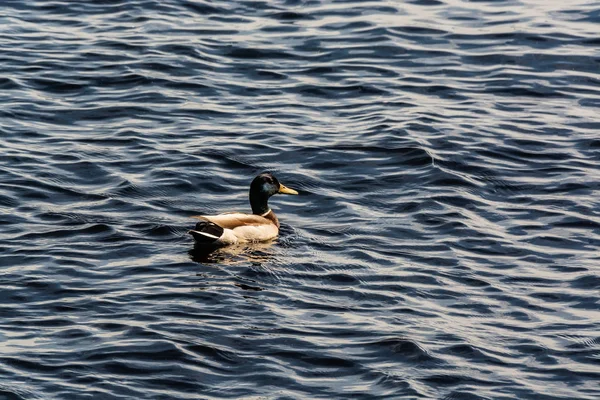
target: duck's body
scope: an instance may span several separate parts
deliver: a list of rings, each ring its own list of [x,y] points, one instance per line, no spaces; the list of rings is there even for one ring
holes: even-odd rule
[[[240,213],[230,213],[193,217],[201,220],[196,225],[195,229],[190,231],[197,243],[210,244],[230,245],[240,243],[259,241],[265,241],[274,238],[278,235],[279,227],[279,223],[274,213],[271,211],[265,216]]]
[[[265,174],[258,175],[252,182],[249,195],[253,213],[249,214],[236,212],[213,215],[194,216],[201,221],[196,222],[195,229],[188,232],[194,237],[197,244],[203,245],[222,246],[240,243],[266,241],[277,237],[279,230],[279,222],[275,214],[268,206],[268,199],[276,193],[297,194],[295,190],[290,189],[279,183],[277,179],[270,174]]]

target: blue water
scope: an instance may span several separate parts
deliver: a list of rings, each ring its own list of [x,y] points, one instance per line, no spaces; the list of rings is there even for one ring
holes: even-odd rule
[[[411,1],[177,1],[173,0],[47,1],[4,0],[0,12],[0,399],[543,399],[600,399],[600,3],[589,2],[417,0]],[[191,215],[250,210],[246,193],[254,175],[269,170],[301,196],[275,196],[270,203],[283,225],[276,243],[222,250],[203,260],[193,250]]]

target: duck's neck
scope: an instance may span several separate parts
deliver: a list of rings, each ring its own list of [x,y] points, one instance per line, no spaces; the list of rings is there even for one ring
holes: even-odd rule
[[[270,209],[268,205],[268,197],[262,193],[256,193],[250,192],[250,202],[253,214],[258,215],[262,215],[268,213]]]

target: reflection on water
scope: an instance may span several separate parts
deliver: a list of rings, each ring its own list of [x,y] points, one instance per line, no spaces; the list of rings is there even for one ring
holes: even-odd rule
[[[217,263],[225,265],[230,265],[244,263],[250,263],[260,265],[267,262],[272,259],[273,255],[272,246],[277,242],[277,238],[269,241],[239,244],[223,247],[210,246],[202,245],[204,246],[195,245],[192,249],[188,251],[191,260],[200,263]]]
[[[600,15],[598,1],[437,0],[387,1],[112,0],[108,1],[12,0],[0,4],[0,399],[188,399],[193,398],[346,399],[599,400],[600,330],[600,78],[598,58]],[[265,169],[304,194],[295,198],[275,197],[271,205],[283,224],[278,241],[205,251],[193,250],[191,215],[248,209],[248,183]]]

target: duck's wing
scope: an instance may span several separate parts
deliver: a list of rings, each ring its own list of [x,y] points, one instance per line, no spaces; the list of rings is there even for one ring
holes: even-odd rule
[[[240,226],[232,229],[233,234],[235,235],[238,241],[257,242],[269,240],[275,238],[278,234],[279,230],[274,224],[269,222],[268,224],[254,225],[250,225]]]
[[[264,217],[258,215],[239,213],[224,213],[226,214],[212,215],[193,216],[193,218],[209,221],[225,229],[234,229],[244,227],[273,225],[272,221]]]

